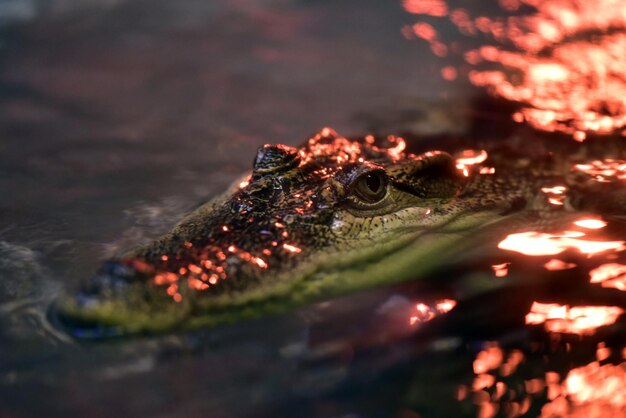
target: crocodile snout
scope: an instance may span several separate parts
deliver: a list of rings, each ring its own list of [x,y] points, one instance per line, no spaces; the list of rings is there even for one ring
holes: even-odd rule
[[[107,261],[93,277],[83,283],[78,290],[63,295],[54,304],[51,312],[56,322],[61,324],[73,336],[97,338],[131,333],[152,332],[173,328],[188,315],[191,304],[187,296],[176,302],[155,286],[147,275],[138,271],[128,264],[116,261]]]

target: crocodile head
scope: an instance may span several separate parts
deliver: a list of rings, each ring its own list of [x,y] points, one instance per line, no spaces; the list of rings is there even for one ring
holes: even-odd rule
[[[202,206],[182,220],[173,230],[148,246],[135,249],[119,259],[109,262],[73,296],[61,299],[56,305],[63,321],[71,324],[110,327],[120,332],[160,331],[178,327],[197,327],[253,316],[379,284],[409,279],[437,261],[441,263],[454,241],[451,237],[486,218],[472,218],[470,201],[459,196],[464,180],[450,155],[439,151],[416,155],[406,153],[403,139],[390,137],[381,140],[370,136],[354,140],[347,139],[326,128],[298,148],[279,145],[266,145],[260,148],[254,161],[251,174],[220,197]]]

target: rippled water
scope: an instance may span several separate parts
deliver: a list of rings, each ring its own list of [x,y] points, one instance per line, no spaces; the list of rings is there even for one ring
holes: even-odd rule
[[[399,28],[412,22],[398,4],[372,1],[296,1],[202,2],[190,0],[160,4],[137,0],[78,3],[63,1],[34,2],[14,0],[1,7],[2,28],[0,80],[0,276],[0,416],[238,416],[393,417],[532,416],[589,416],[624,415],[624,320],[593,311],[572,334],[571,323],[585,313],[571,313],[572,307],[605,306],[626,309],[618,266],[603,276],[596,269],[609,264],[626,264],[622,250],[587,257],[570,248],[560,255],[529,256],[491,246],[451,261],[434,276],[305,307],[295,312],[192,333],[106,341],[75,341],[46,320],[47,305],[61,291],[76,285],[116,251],[159,236],[192,207],[218,193],[248,168],[256,147],[267,142],[299,143],[319,127],[330,124],[342,133],[407,132],[430,139],[418,148],[450,146],[472,148],[475,139],[496,141],[535,135],[528,129],[510,124],[504,104],[488,102],[464,83],[444,83],[438,76],[441,67],[425,45],[405,42]],[[626,236],[623,218],[612,216],[605,227],[587,234],[614,241]],[[458,301],[451,311],[445,300]],[[562,230],[573,227],[564,219]]]

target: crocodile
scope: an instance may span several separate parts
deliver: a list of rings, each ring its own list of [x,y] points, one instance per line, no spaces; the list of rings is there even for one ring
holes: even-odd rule
[[[395,283],[420,277],[492,236],[546,222],[547,218],[562,217],[541,195],[540,188],[563,183],[571,162],[558,164],[553,158],[513,160],[493,151],[482,165],[471,164],[487,157],[457,158],[442,150],[416,154],[408,153],[404,139],[392,136],[376,137],[371,135],[349,139],[326,127],[297,148],[283,145],[265,145],[258,150],[251,172],[221,195],[197,208],[164,236],[108,262],[74,294],[59,299],[54,308],[62,322],[78,328],[99,327],[121,333],[148,333],[204,327],[279,311],[374,286]]]

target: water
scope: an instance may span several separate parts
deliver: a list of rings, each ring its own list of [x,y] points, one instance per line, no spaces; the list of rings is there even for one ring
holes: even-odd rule
[[[173,5],[134,0],[75,3],[64,1],[32,2],[15,0],[0,10],[3,21],[0,78],[0,194],[0,311],[0,416],[153,416],[470,417],[495,412],[509,417],[522,410],[532,417],[568,401],[571,415],[624,414],[616,393],[584,400],[574,387],[561,399],[555,395],[565,377],[573,370],[602,359],[603,382],[624,377],[606,365],[622,363],[623,320],[586,335],[545,333],[543,324],[528,326],[523,321],[535,300],[579,306],[596,305],[624,307],[625,301],[620,290],[589,284],[589,271],[604,263],[620,263],[607,254],[586,258],[571,250],[559,257],[576,268],[549,272],[543,265],[553,257],[530,257],[497,249],[448,265],[437,276],[382,289],[375,289],[279,315],[193,333],[104,341],[76,341],[48,323],[45,309],[60,291],[76,285],[116,251],[158,236],[195,205],[213,196],[248,169],[256,147],[269,141],[296,145],[324,124],[346,134],[375,130],[432,134],[429,144],[445,149],[447,136],[511,137],[530,134],[523,129],[512,132],[504,109],[475,112],[490,121],[469,118],[467,108],[477,109],[476,91],[461,83],[445,83],[437,76],[441,66],[425,45],[404,41],[399,28],[413,21],[396,3],[301,1],[202,2],[187,0]],[[438,301],[465,296],[449,313],[424,321]],[[625,227],[616,217],[601,232],[603,238],[620,239]],[[492,266],[508,263],[506,277],[497,278]]]

